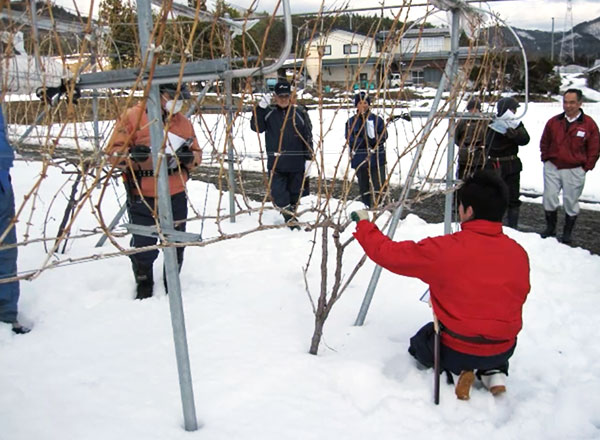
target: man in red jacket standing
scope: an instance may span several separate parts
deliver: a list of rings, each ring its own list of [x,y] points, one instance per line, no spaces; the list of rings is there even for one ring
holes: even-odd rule
[[[544,238],[556,235],[557,211],[559,204],[559,191],[563,190],[563,202],[565,213],[562,242],[568,244],[572,243],[572,234],[576,219],[580,209],[578,202],[584,187],[586,173],[594,168],[599,156],[600,146],[600,137],[598,128],[595,122],[581,110],[582,100],[582,92],[578,89],[568,89],[563,95],[563,106],[564,112],[551,118],[546,125],[540,141],[541,159],[544,163],[544,183],[543,204],[545,212],[546,228],[540,235]]]
[[[502,219],[508,205],[508,189],[497,173],[488,170],[477,172],[465,182],[458,192],[459,214],[462,230],[452,234],[424,239],[417,243],[410,241],[395,242],[381,232],[374,223],[369,222],[367,211],[352,212],[351,218],[358,222],[354,235],[369,257],[377,264],[397,274],[418,278],[429,285],[432,309],[442,327],[441,340],[441,369],[460,375],[455,389],[458,399],[467,400],[476,375],[494,395],[505,391],[505,378],[508,373],[508,361],[515,349],[517,336],[522,326],[522,308],[530,288],[528,255],[521,246],[502,232]],[[434,362],[433,346],[434,332],[433,322],[422,327],[410,341],[409,353],[427,367],[432,367]]]

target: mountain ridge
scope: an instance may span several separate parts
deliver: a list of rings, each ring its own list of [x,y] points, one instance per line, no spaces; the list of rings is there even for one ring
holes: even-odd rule
[[[570,54],[566,56],[566,63],[574,63],[591,67],[596,59],[600,59],[600,16],[592,20],[580,23],[572,28],[572,33],[574,44],[575,60],[571,59]],[[550,59],[552,55],[552,32],[532,29],[517,28],[513,26],[513,29],[520,38],[528,58],[533,59],[544,57]],[[571,37],[571,29],[567,32],[554,32],[554,60],[559,61],[561,46],[564,44],[569,44]],[[506,41],[514,41],[514,38],[507,27],[502,27],[502,38]]]

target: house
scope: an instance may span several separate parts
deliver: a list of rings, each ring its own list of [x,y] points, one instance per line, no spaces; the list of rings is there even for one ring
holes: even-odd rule
[[[285,67],[299,68],[301,64],[312,80],[316,81],[319,76],[324,83],[330,83],[345,88],[370,88],[394,86],[399,84],[420,86],[429,85],[436,86],[440,81],[447,61],[450,55],[451,37],[449,28],[426,28],[422,29],[410,29],[402,33],[398,32],[382,31],[372,37],[337,29],[325,34],[320,34],[304,43],[304,58],[286,63]],[[469,51],[467,47],[459,49],[459,62],[463,62],[470,56],[481,57],[484,48]],[[403,80],[397,81],[399,73]]]
[[[314,82],[322,74],[321,81],[328,83],[334,83],[341,86],[359,84],[363,87],[373,87],[378,82],[377,69],[380,55],[377,53],[374,39],[363,35],[342,30],[334,30],[327,34],[321,34],[305,43],[305,69],[310,77]]]
[[[600,59],[597,59],[592,67],[588,69],[584,72],[587,78],[587,85],[591,88],[600,91]]]
[[[386,31],[379,32],[375,37],[378,50],[387,54],[387,58],[390,66],[389,71],[401,73],[404,78],[405,84],[411,84],[417,86],[434,85],[440,82],[445,66],[450,54],[451,44],[450,28],[417,28],[408,30],[403,33]],[[460,51],[464,54],[462,58],[466,58],[466,51]]]
[[[584,67],[579,65],[573,64],[569,64],[571,65],[559,66],[555,66],[554,70],[558,72],[558,73],[567,74],[578,74],[585,73],[587,69]]]

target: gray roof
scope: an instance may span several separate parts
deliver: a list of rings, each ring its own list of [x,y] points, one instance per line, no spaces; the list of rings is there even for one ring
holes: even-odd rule
[[[594,64],[591,68],[587,69],[584,73],[600,72],[600,59],[596,59]]]
[[[429,37],[438,36],[443,36],[450,37],[450,28],[426,28],[422,29],[418,28],[408,30],[402,34],[400,30],[392,32],[396,34],[400,33],[403,38]],[[385,40],[392,31],[385,30],[377,33],[375,38],[379,40]]]

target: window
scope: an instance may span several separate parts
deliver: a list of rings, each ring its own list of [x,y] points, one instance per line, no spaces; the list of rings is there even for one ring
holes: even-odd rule
[[[403,53],[426,52],[439,52],[444,51],[444,37],[424,37],[419,40],[417,39],[403,39],[401,43]]]
[[[438,52],[443,51],[444,47],[444,37],[434,37],[432,38],[423,38],[422,41],[420,50],[424,52]]]
[[[414,53],[416,50],[417,44],[417,40],[413,39],[403,39],[401,42],[401,47],[402,53]]]
[[[412,81],[415,86],[423,85],[424,83],[424,72],[422,71],[411,71]]]
[[[359,49],[358,44],[345,44],[343,47],[343,53],[346,54],[358,54]]]
[[[317,50],[320,55],[323,56],[331,55],[332,52],[331,45],[327,45],[323,46],[318,46]]]

